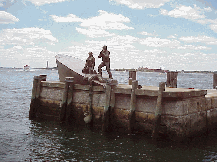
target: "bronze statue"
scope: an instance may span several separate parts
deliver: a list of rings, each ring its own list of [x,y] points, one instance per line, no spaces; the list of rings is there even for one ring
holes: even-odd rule
[[[109,57],[110,53],[107,49],[107,46],[103,46],[103,49],[100,53],[98,57],[99,58],[103,57],[102,58],[102,62],[98,67],[98,71],[101,76],[102,74],[102,69],[101,68],[105,66],[106,66],[106,69],[109,75],[109,78],[112,78],[112,73],[110,71],[110,58]]]
[[[86,60],[86,62],[85,66],[82,71],[83,73],[88,74],[96,74],[95,69],[94,71],[95,62],[95,58],[93,57],[93,53],[91,52],[87,53],[89,54],[89,56]]]

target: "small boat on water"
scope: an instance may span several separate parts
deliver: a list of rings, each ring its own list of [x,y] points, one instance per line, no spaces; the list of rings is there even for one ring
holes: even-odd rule
[[[30,70],[30,66],[29,65],[25,65],[23,69],[25,70],[23,71],[29,71]]]

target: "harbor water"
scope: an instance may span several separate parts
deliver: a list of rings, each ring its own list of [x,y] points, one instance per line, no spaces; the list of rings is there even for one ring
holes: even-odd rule
[[[47,74],[47,80],[58,80],[58,70],[34,69],[27,71],[23,71],[23,69],[18,69],[0,68],[0,112],[0,161],[76,161],[168,161],[217,161],[217,135],[216,130],[212,131],[207,135],[199,135],[193,138],[183,142],[171,141],[167,139],[161,138],[154,142],[149,134],[133,134],[129,135],[116,132],[103,133],[99,130],[92,130],[87,127],[76,127],[61,125],[57,122],[53,121],[43,121],[29,120],[29,110],[31,99],[33,77],[42,74]],[[178,88],[212,89],[213,85],[213,75],[209,73],[178,73]],[[144,72],[137,72],[137,77],[140,85],[154,86],[158,86],[159,82],[166,82],[166,73]],[[112,71],[113,78],[118,80],[119,84],[128,84],[128,72],[124,72]]]

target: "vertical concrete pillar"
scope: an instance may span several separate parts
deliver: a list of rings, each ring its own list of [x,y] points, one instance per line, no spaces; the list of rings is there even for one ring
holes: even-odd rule
[[[47,75],[46,74],[42,74],[39,76],[41,79],[41,81],[46,81]]]
[[[40,76],[34,76],[33,83],[32,94],[30,107],[29,114],[29,118],[30,120],[35,118],[36,116],[37,109],[38,109],[40,105],[39,98],[40,94],[41,80]]]
[[[133,71],[129,71],[129,85],[132,85],[132,81],[135,80],[136,80],[136,71],[135,70]]]
[[[154,140],[156,138],[158,134],[161,121],[162,107],[162,101],[163,93],[165,90],[165,82],[160,82],[159,85],[159,89],[158,93],[157,102],[155,114],[154,126],[152,136]]]
[[[106,100],[104,108],[104,112],[103,116],[102,120],[103,119],[102,131],[104,132],[108,131],[109,121],[109,114],[110,116],[109,109],[110,104],[111,92],[111,86],[107,81],[106,86]]]
[[[132,78],[129,78],[129,83],[128,81],[129,85],[132,85]]]
[[[217,73],[213,73],[213,89],[217,89]]]
[[[130,133],[133,131],[135,123],[135,117],[136,101],[136,97],[135,90],[137,89],[138,85],[138,81],[136,80],[135,79],[132,83],[132,90],[130,103],[130,107],[129,120],[129,124],[128,129]]]
[[[66,77],[65,80],[65,86],[63,95],[62,100],[62,105],[60,115],[60,121],[63,122],[67,121],[68,123],[70,115],[71,114],[70,111],[71,113],[70,105],[72,105],[73,97],[73,87],[74,77]]]
[[[169,87],[173,88],[177,88],[177,78],[178,72],[167,72],[167,79],[166,86]]]
[[[84,120],[86,124],[91,124],[89,125],[93,126],[93,110],[92,106],[93,92],[93,84],[92,80],[90,80],[89,91],[89,104],[88,113],[89,114],[85,115]]]

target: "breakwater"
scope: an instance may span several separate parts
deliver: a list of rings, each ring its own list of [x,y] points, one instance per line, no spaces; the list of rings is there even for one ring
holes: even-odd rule
[[[155,127],[157,123],[158,115],[160,116],[158,126],[158,133],[164,134],[170,136],[170,138],[182,138],[208,131],[212,128],[216,127],[217,111],[217,103],[216,90],[185,89],[185,88],[166,88],[160,93],[162,93],[160,106],[161,110],[157,111],[160,91],[160,87],[144,86],[138,90],[136,82],[132,82],[132,85],[118,85],[116,86],[107,84],[104,86],[96,86],[73,84],[73,78],[69,78],[64,82],[45,81],[39,77],[34,78],[35,83],[33,89],[32,100],[30,110],[30,117],[35,118],[51,119],[61,122],[66,122],[78,125],[86,125],[88,123],[105,131],[110,130],[126,132],[154,133]]]

